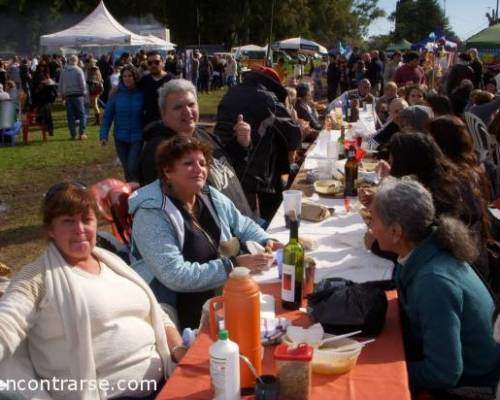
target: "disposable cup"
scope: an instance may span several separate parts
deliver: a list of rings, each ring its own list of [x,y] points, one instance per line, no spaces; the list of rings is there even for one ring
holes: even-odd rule
[[[289,215],[291,210],[294,210],[298,221],[300,224],[301,210],[302,191],[296,190],[287,190],[283,192],[283,202],[285,218],[285,223],[287,228],[289,228]]]

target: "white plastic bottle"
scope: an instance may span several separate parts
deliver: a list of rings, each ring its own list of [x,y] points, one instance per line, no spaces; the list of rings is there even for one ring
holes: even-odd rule
[[[219,335],[219,340],[212,344],[209,349],[210,367],[210,373],[213,391],[214,391],[214,400],[240,400],[240,375],[239,348],[237,344],[229,340],[228,330],[220,330]]]

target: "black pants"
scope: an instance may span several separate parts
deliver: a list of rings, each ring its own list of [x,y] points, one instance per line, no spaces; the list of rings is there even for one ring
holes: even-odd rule
[[[280,205],[282,201],[282,193],[265,193],[245,192],[247,199],[252,210],[258,216],[270,222]]]

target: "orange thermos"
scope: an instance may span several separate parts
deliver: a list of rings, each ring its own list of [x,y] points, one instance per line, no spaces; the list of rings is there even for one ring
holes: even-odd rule
[[[210,300],[209,305],[210,334],[213,340],[217,340],[217,334],[216,311],[215,307],[217,303],[223,303],[223,309],[225,328],[228,330],[230,339],[238,344],[241,354],[247,357],[253,365],[257,373],[261,376],[262,370],[262,362],[260,332],[260,291],[256,282],[251,278],[249,269],[242,267],[237,267],[231,273],[224,287],[222,296],[215,297]],[[255,378],[247,365],[240,360],[240,380],[242,388],[249,388],[255,386]]]

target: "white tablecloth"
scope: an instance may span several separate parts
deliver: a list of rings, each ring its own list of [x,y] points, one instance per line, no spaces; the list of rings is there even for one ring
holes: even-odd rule
[[[329,277],[340,277],[358,282],[388,279],[392,278],[393,262],[374,255],[364,247],[363,238],[367,228],[361,217],[357,211],[345,212],[343,200],[321,197],[314,195],[306,201],[314,202],[336,208],[333,216],[319,223],[301,221],[299,229],[299,235],[311,238],[318,242],[319,247],[313,251],[305,252],[316,260],[316,268],[315,283]],[[281,206],[272,221],[267,231],[275,238],[286,244],[289,239],[289,231],[285,226],[283,205]],[[277,268],[273,268],[260,275],[255,275],[254,279],[258,282],[269,282],[278,280],[278,273]],[[357,200],[353,200],[352,206],[356,207]]]
[[[393,262],[374,255],[364,247],[363,238],[367,228],[361,217],[357,211],[346,212],[344,208],[343,199],[336,199],[325,197],[321,197],[316,194],[309,198],[303,198],[303,200],[336,208],[333,216],[319,223],[301,221],[299,229],[299,236],[304,236],[313,239],[319,243],[319,247],[313,251],[305,253],[316,259],[316,270],[315,281],[318,282],[325,278],[332,277],[340,277],[358,282],[388,279],[392,278]],[[308,154],[304,163],[303,168],[307,170],[318,168],[319,161],[327,159],[327,144],[338,140],[341,131],[332,131],[323,130],[319,134],[314,147]],[[289,231],[285,226],[283,204],[273,218],[267,231],[275,238],[286,244],[289,239]],[[360,110],[360,122],[354,126],[355,130],[361,124],[369,129],[374,129],[374,120],[372,112]],[[261,282],[277,281],[279,273],[275,267],[261,275],[255,275],[256,281]],[[337,161],[335,167],[343,170],[345,160]],[[359,203],[355,199],[351,205],[355,211]]]

